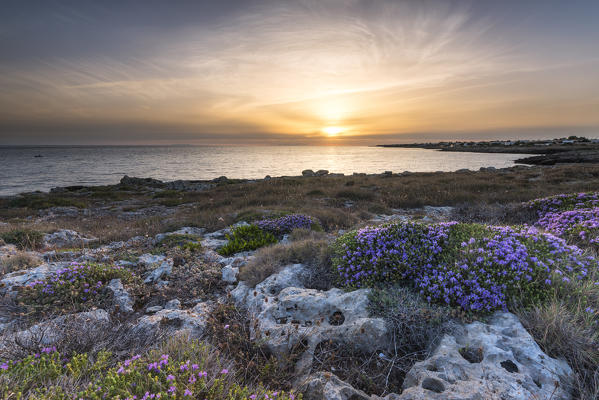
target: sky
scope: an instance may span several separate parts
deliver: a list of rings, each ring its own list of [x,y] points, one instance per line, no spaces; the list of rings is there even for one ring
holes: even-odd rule
[[[599,0],[535,1],[318,0],[121,1],[3,0],[0,16],[0,145],[23,144],[213,144],[236,145],[292,144],[354,145],[467,139],[548,138],[574,135],[599,136]]]

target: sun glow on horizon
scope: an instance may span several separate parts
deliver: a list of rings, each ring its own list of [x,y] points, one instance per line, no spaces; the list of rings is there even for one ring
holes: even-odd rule
[[[345,128],[337,126],[329,126],[322,129],[323,133],[330,137],[332,137],[336,136],[345,131]]]

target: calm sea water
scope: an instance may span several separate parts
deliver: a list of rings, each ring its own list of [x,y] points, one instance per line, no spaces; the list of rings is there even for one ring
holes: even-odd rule
[[[211,179],[224,175],[231,178],[261,178],[265,176],[300,175],[303,169],[324,169],[334,172],[349,174],[354,172],[379,173],[388,170],[395,172],[410,171],[414,172],[449,171],[465,168],[474,169],[491,166],[499,168],[514,165],[513,160],[523,156],[511,154],[487,154],[444,152],[420,149],[361,147],[287,146],[253,147],[169,146],[127,146],[119,147],[105,146],[71,147],[0,147],[0,196],[38,190],[45,191],[58,186],[115,184],[125,175],[140,177],[151,177],[163,180],[190,179]]]

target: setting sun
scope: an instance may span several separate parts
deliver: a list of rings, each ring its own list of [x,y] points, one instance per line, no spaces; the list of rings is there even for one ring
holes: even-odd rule
[[[328,136],[335,136],[344,131],[344,128],[336,126],[329,126],[331,127],[327,127],[323,128],[323,132]]]

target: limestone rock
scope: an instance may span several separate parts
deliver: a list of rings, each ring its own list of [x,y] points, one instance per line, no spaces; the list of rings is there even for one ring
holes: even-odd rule
[[[187,227],[183,227],[176,231],[164,233],[157,234],[154,238],[155,243],[157,243],[172,235],[186,235],[201,236],[205,232],[205,228]]]
[[[133,313],[133,301],[129,294],[122,284],[121,279],[112,279],[107,286],[106,289],[111,293],[115,309],[121,312],[126,313]]]
[[[354,388],[350,385],[343,381],[333,374],[324,372],[320,372],[310,376],[302,387],[305,400],[369,400],[370,398],[367,394]]]
[[[162,276],[168,276],[172,272],[173,264],[173,260],[169,258],[163,261],[158,267],[151,271],[149,275],[144,279],[144,283],[155,283],[161,280]]]
[[[496,313],[488,324],[475,322],[464,327],[463,332],[444,336],[431,357],[414,365],[405,377],[404,390],[400,398],[404,400],[437,399],[487,399],[520,400],[532,399],[547,400],[570,399],[567,381],[573,372],[565,361],[551,358],[544,353],[514,315],[509,313]]]
[[[227,265],[222,268],[222,280],[229,283],[235,283],[237,280],[237,276],[239,272],[239,268],[238,267],[234,267],[231,265]]]
[[[92,237],[84,237],[74,230],[63,229],[56,232],[44,235],[43,241],[45,248],[57,248],[80,247],[97,241],[99,239]]]
[[[148,267],[152,265],[160,263],[166,259],[167,258],[163,255],[142,254],[138,259],[138,263],[147,267]]]
[[[184,310],[176,309],[162,309],[151,315],[145,315],[141,317],[133,329],[149,333],[154,333],[162,330],[172,334],[183,331],[188,331],[192,337],[200,337],[204,333],[208,316],[213,304],[207,303],[199,303],[191,309]]]
[[[176,299],[172,299],[165,304],[164,309],[169,310],[177,310],[181,308],[181,304],[180,300]]]
[[[370,317],[367,310],[369,289],[362,289],[351,292],[345,292],[337,288],[326,291],[304,288],[302,280],[304,265],[294,264],[271,276],[251,290],[243,281],[230,293],[238,307],[246,307],[256,320],[256,324],[252,325],[252,336],[263,341],[275,355],[284,356],[301,343],[308,346],[296,366],[297,377],[309,372],[314,350],[320,342],[329,340],[340,341],[352,344],[365,351],[372,351],[388,348],[387,328],[383,319]]]

